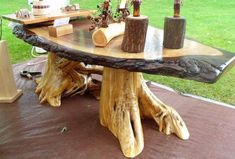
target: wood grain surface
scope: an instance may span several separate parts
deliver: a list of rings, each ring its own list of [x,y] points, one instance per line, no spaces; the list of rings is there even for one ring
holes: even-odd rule
[[[235,59],[234,54],[228,53],[228,52],[213,48],[191,40],[186,39],[185,42],[184,48],[180,49],[165,49],[162,47],[163,31],[152,27],[148,27],[145,49],[143,53],[132,53],[130,54],[122,51],[121,46],[123,35],[113,39],[105,48],[95,47],[92,41],[92,32],[89,32],[85,22],[78,21],[73,23],[74,27],[74,33],[57,38],[50,37],[48,33],[48,27],[43,26],[30,28],[19,25],[14,28],[13,33],[19,38],[32,45],[44,48],[44,49],[55,53],[62,57],[77,61],[82,61],[86,63],[105,66],[120,69],[125,69],[131,71],[174,76],[204,82],[212,83],[216,81],[224,71],[225,69],[234,64]]]

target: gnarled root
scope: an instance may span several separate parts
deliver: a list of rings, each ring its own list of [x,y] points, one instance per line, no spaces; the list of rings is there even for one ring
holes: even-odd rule
[[[130,73],[126,71],[122,70],[118,70],[109,68],[104,68],[104,72],[103,76],[102,85],[100,105],[100,120],[102,125],[109,128],[110,131],[118,138],[123,152],[125,156],[130,157],[134,157],[142,151],[144,145],[142,128],[139,109],[138,104],[138,99],[136,86],[138,85],[136,79],[137,78],[136,73]]]
[[[141,86],[139,98],[141,112],[143,117],[153,118],[157,123],[159,127],[159,131],[164,133],[167,135],[169,135],[173,133],[177,135],[180,138],[185,140],[189,138],[189,133],[185,123],[184,122],[178,113],[171,107],[166,105],[162,102],[150,91],[141,74]]]
[[[97,89],[98,89],[100,84],[98,83],[94,84],[92,81],[91,74],[89,72],[102,73],[101,68],[97,69],[92,69],[92,67],[90,67],[86,71],[86,66],[82,63],[80,62],[70,61],[66,59],[56,56],[56,54],[50,53],[49,52],[48,58],[48,62],[47,67],[45,73],[41,79],[37,81],[38,85],[35,92],[40,95],[39,96],[40,103],[48,102],[51,106],[55,106],[56,107],[61,105],[61,96],[69,96],[77,94],[83,94],[87,89],[91,89],[92,91],[92,87],[93,87],[97,88],[95,90],[98,97]],[[81,73],[79,72],[79,68],[82,68]]]
[[[146,85],[142,77],[141,73],[130,72],[123,70],[108,68],[104,68],[104,72],[103,76],[100,106],[100,121],[103,126],[108,127],[111,132],[117,137],[120,143],[122,151],[126,157],[134,157],[139,154],[142,150],[144,146],[142,126],[140,117],[150,117],[154,119],[159,126],[159,130],[169,135],[169,134],[174,133],[178,136],[183,139],[187,139],[189,135],[188,131],[183,121],[177,112],[172,108],[164,104],[153,95]]]

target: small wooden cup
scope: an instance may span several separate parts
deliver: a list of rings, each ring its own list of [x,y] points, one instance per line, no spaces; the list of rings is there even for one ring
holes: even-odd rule
[[[121,47],[123,51],[131,53],[136,53],[143,52],[144,50],[145,45],[146,37],[148,26],[148,17],[146,16],[132,17],[134,16],[128,16],[126,19],[126,23],[124,36],[123,41]]]
[[[186,19],[182,17],[167,17],[165,18],[164,31],[164,36],[163,45],[165,48],[174,49],[178,49],[183,48],[185,36],[186,26]]]

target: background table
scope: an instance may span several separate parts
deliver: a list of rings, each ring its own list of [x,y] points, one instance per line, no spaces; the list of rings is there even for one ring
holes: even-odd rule
[[[25,25],[36,24],[46,22],[50,22],[55,20],[56,19],[68,17],[72,18],[76,18],[80,16],[85,16],[93,15],[91,14],[95,12],[90,10],[85,10],[81,9],[79,11],[61,12],[55,12],[48,14],[50,15],[34,16],[33,15],[29,18],[20,18],[16,17],[16,14],[13,14],[3,15],[2,18],[18,23]]]

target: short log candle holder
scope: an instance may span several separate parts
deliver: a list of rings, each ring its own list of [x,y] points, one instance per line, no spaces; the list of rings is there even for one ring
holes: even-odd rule
[[[163,44],[164,48],[174,49],[178,49],[183,48],[185,35],[186,25],[186,19],[182,17],[167,17],[165,18],[164,31],[164,37]]]
[[[146,16],[142,16],[136,17],[132,16],[128,16],[126,19],[126,23],[124,36],[123,41],[121,47],[123,51],[131,53],[136,53],[143,52],[144,50],[145,45],[146,37],[148,26],[148,17]]]

